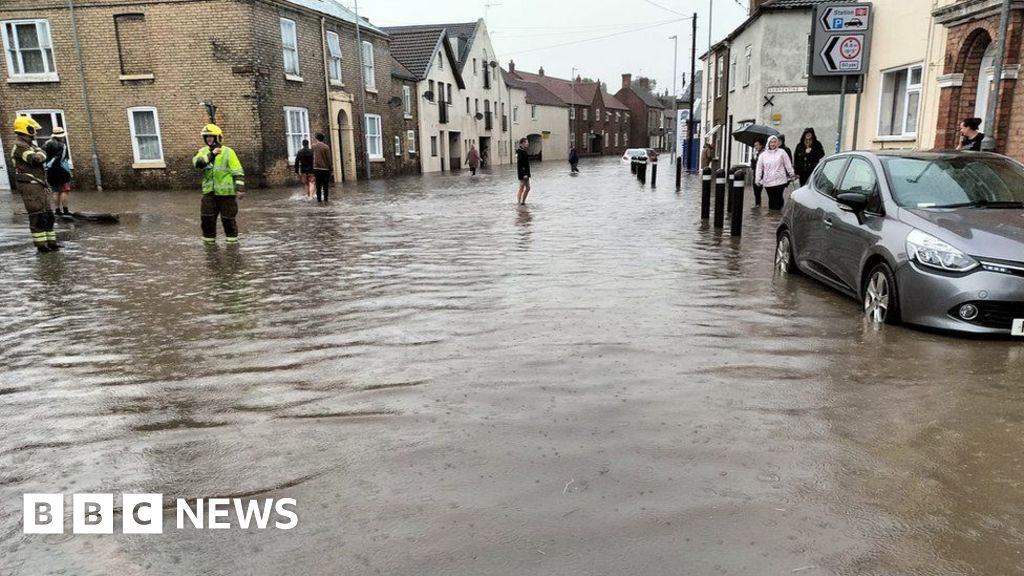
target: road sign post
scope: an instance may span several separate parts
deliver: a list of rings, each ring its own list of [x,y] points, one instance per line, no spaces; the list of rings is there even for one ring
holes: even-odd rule
[[[873,24],[873,12],[871,3],[829,3],[816,6],[811,68],[811,75],[821,77],[841,77],[839,120],[837,128],[836,153],[842,150],[845,131],[845,105],[847,82],[847,77],[864,75],[867,71]]]

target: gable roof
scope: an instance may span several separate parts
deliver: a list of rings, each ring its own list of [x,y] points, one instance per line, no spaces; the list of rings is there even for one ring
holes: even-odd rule
[[[540,84],[532,83],[525,83],[526,95],[526,102],[532,104],[561,107],[567,107],[568,104],[552,92]]]
[[[392,69],[392,76],[400,79],[414,81],[414,82],[420,80],[400,62],[393,57],[391,57]]]
[[[287,3],[302,7],[352,24],[356,23],[357,19],[355,14],[346,8],[339,2],[335,0],[283,0]],[[363,17],[358,18],[360,27],[380,34],[384,34],[383,30],[373,25]]]
[[[510,74],[525,82],[539,84],[562,101],[562,105],[589,105],[592,100],[584,100],[581,95],[573,92],[573,81],[525,72],[517,70]]]
[[[435,30],[424,27],[409,27],[394,28],[384,28],[391,37],[391,54],[393,59],[408,71],[413,80],[419,81],[425,79],[437,54],[443,49],[451,66],[452,72],[460,89],[466,87],[461,74],[456,65],[455,54],[447,35],[445,29]]]
[[[644,105],[650,108],[665,108],[658,98],[648,90],[638,85],[635,84],[628,88],[622,88],[615,94],[619,94],[627,91],[632,93],[642,101]]]
[[[463,70],[479,25],[482,20],[475,22],[449,23],[385,27],[384,31],[390,34],[419,34],[439,36],[442,32],[446,34],[453,43],[456,39],[465,39],[465,42],[459,42],[455,58],[459,72]]]

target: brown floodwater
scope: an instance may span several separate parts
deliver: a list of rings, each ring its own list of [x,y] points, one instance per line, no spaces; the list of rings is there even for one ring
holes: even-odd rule
[[[579,178],[557,161],[537,165],[529,206],[514,206],[514,175],[508,169],[344,185],[326,208],[301,200],[297,190],[255,190],[241,202],[241,246],[206,249],[200,242],[197,192],[73,193],[76,209],[122,213],[120,226],[79,225],[61,233],[67,248],[57,255],[35,256],[17,197],[0,195],[0,576],[245,574],[644,575],[1007,575],[1024,573],[1024,341],[963,339],[901,327],[875,328],[863,321],[857,303],[805,278],[773,278],[775,215],[750,208],[742,241],[700,225],[696,180],[674,192],[665,165],[658,189],[642,188],[616,160],[584,161]],[[22,493],[161,493],[167,498],[296,498],[299,522],[295,530],[176,530],[171,512],[162,535],[71,535],[29,535],[21,533]]]

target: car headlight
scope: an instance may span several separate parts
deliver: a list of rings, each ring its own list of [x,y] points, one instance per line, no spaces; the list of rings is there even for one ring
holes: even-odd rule
[[[966,272],[980,265],[977,261],[949,244],[919,230],[913,230],[906,239],[906,245],[908,257],[923,265],[942,270],[956,272]]]

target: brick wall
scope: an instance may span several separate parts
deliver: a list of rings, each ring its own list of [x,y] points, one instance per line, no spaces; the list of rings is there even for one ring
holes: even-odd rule
[[[216,104],[217,123],[225,130],[225,143],[238,151],[250,186],[282,185],[296,182],[288,162],[284,107],[293,106],[308,110],[310,136],[322,130],[334,146],[338,137],[330,129],[320,16],[289,4],[260,0],[95,0],[75,8],[104,187],[115,189],[154,189],[198,186],[199,176],[189,162],[202,143],[199,132],[208,119],[202,100]],[[59,82],[29,84],[0,82],[0,118],[8,127],[19,109],[63,109],[76,171],[76,187],[94,187],[90,158],[90,141],[67,8],[63,2],[4,0],[0,7],[0,20],[36,18],[49,20]],[[326,19],[326,28],[339,32],[343,57],[343,89],[355,94],[352,121],[359,178],[365,177],[365,139],[363,113],[382,115],[384,159],[370,163],[374,179],[409,171],[407,159],[395,160],[392,136],[406,124],[399,107],[397,118],[387,101],[402,94],[400,84],[392,82],[388,38],[363,29],[363,39],[374,44],[376,92],[365,92],[365,111],[359,97],[362,85],[354,24]],[[114,16],[141,13],[152,70],[152,79],[123,79]],[[134,167],[128,107],[149,105],[158,109],[164,162],[162,167]],[[296,22],[301,82],[285,79],[280,24],[281,16]],[[133,50],[132,62],[146,61]]]

